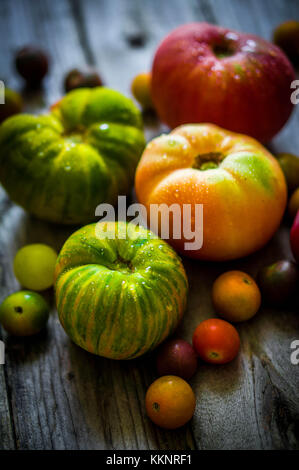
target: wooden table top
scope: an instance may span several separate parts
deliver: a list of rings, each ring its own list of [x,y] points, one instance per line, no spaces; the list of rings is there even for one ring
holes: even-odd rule
[[[6,348],[6,364],[0,366],[0,449],[299,449],[299,367],[290,363],[290,341],[299,338],[299,313],[279,310],[262,309],[254,319],[237,327],[241,337],[242,349],[238,358],[231,363],[220,367],[201,364],[191,383],[197,398],[196,413],[191,423],[176,431],[164,431],[153,425],[146,416],[144,404],[145,390],[156,377],[152,355],[128,362],[117,362],[93,356],[71,343],[60,325],[53,305],[47,330],[33,338],[18,339],[2,335]],[[26,111],[37,113],[62,96],[64,75],[71,68],[88,64],[95,65],[108,86],[130,95],[130,83],[135,74],[150,68],[154,50],[164,35],[179,24],[194,21],[206,21],[271,38],[273,28],[285,19],[299,18],[299,2],[278,0],[108,0],[58,0],[0,0],[0,37],[1,41],[0,78],[10,87],[21,90],[22,82],[13,69],[12,62],[15,50],[26,44],[39,44],[47,50],[52,58],[51,70],[42,93],[25,95]],[[184,260],[190,283],[190,297],[187,312],[177,335],[189,340],[196,325],[202,320],[215,315],[211,302],[211,286],[217,275],[229,269],[241,269],[254,276],[261,265],[290,256],[289,227],[284,224],[273,239],[261,252],[242,260],[224,264]],[[12,274],[12,260],[19,246],[33,242],[45,242],[59,249],[72,230],[68,228],[58,228],[32,218],[12,203],[0,187],[0,301],[20,287]],[[271,150],[299,153],[299,105],[287,125],[270,145]],[[156,120],[146,120],[146,133],[148,139],[161,133],[161,125]]]

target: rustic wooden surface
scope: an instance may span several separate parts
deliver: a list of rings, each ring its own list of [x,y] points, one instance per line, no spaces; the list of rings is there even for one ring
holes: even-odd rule
[[[197,399],[196,413],[190,424],[177,431],[163,431],[152,425],[145,416],[144,401],[145,390],[155,377],[152,356],[129,362],[115,362],[92,356],[71,343],[60,326],[54,306],[47,330],[31,339],[15,339],[2,334],[6,347],[6,365],[0,367],[0,449],[299,449],[299,367],[290,363],[290,342],[299,336],[299,312],[262,310],[254,319],[238,327],[242,342],[242,352],[236,360],[225,366],[200,365],[192,383]],[[203,20],[258,34],[270,40],[273,27],[285,19],[299,18],[299,2],[295,0],[111,0],[107,1],[95,0],[0,0],[0,78],[9,86],[18,89],[23,85],[13,70],[12,59],[15,49],[27,43],[39,44],[47,49],[52,57],[51,71],[41,94],[25,94],[27,111],[39,112],[62,95],[62,77],[71,67],[89,64],[97,66],[106,84],[128,94],[131,80],[137,72],[149,69],[155,48],[164,35],[179,24],[197,20]],[[190,282],[190,297],[188,309],[178,334],[190,341],[194,327],[203,319],[214,316],[210,295],[211,286],[216,276],[227,269],[238,268],[255,275],[260,266],[283,257],[290,257],[288,234],[289,228],[286,224],[263,251],[243,260],[227,264],[211,264],[184,260]],[[29,242],[46,242],[59,249],[71,230],[49,225],[33,219],[12,203],[0,187],[0,301],[19,287],[12,273],[12,258],[19,247]],[[299,106],[288,124],[270,146],[274,152],[283,150],[299,153]],[[147,138],[161,133],[161,127],[156,121],[146,119]],[[51,301],[53,292],[46,292],[47,297]]]

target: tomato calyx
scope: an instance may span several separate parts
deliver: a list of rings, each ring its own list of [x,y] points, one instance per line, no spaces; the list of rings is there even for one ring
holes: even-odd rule
[[[209,152],[204,154],[200,154],[195,157],[194,162],[192,166],[192,168],[197,169],[201,171],[218,168],[219,164],[223,160],[224,156],[221,152]]]
[[[225,40],[223,40],[222,43],[213,45],[212,48],[212,50],[214,54],[218,59],[222,59],[228,57],[229,57],[235,54],[235,51],[233,47],[232,46],[231,42],[229,42]]]
[[[220,359],[221,357],[221,356],[218,352],[213,350],[214,351],[210,351],[208,354],[209,358],[212,359]]]
[[[115,269],[122,272],[127,273],[131,273],[135,272],[135,269],[132,262],[129,260],[125,259],[119,255],[118,255],[117,259],[115,262]]]
[[[66,129],[65,129],[63,133],[62,132],[62,137],[71,144],[79,144],[84,142],[86,137],[86,133],[87,131],[84,125],[78,125],[72,128]]]

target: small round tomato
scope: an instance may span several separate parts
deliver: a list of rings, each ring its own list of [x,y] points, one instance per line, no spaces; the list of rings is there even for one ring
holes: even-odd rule
[[[141,73],[136,75],[131,84],[131,89],[132,93],[135,98],[141,105],[145,109],[153,109],[153,105],[151,97],[151,73]]]
[[[175,429],[184,425],[192,418],[195,410],[196,401],[194,393],[188,383],[180,377],[169,375],[158,378],[152,383],[148,389],[146,395],[145,402],[147,414],[154,423],[163,428],[170,429]]]
[[[195,350],[201,359],[207,362],[217,364],[223,364],[229,362],[235,358],[238,353],[240,345],[240,340],[239,335],[235,327],[226,321],[219,319],[209,319],[200,323],[195,330],[193,336],[193,345]]]
[[[274,31],[273,35],[273,39],[274,43],[280,47],[286,54],[295,65],[299,62],[299,21],[295,20],[288,20],[278,25]]]
[[[295,155],[288,153],[280,153],[276,156],[279,163],[284,174],[286,180],[289,193],[292,193],[299,185],[299,157]]]
[[[258,274],[258,281],[262,294],[264,300],[268,303],[274,305],[279,305],[286,304],[292,301],[299,285],[299,270],[297,266],[294,262],[287,260],[281,260],[261,269]]]
[[[233,322],[238,322],[245,321],[253,317],[257,312],[261,303],[261,295],[258,287],[253,278],[244,272],[238,271],[229,271],[219,276],[214,283],[212,293],[213,304],[217,313],[226,320]]]
[[[81,70],[77,69],[73,69],[69,71],[65,78],[64,83],[64,87],[66,92],[70,91],[77,88],[92,88],[104,85],[98,73],[95,69],[91,68],[87,68]]]
[[[16,254],[14,261],[14,272],[16,277],[22,286],[26,288],[38,291],[44,290],[52,286],[54,281],[54,271],[57,257],[57,253],[49,246],[42,244],[32,244],[22,247]]]
[[[49,66],[49,59],[47,53],[38,47],[30,45],[32,46],[26,46],[19,50],[16,56],[15,62],[16,68],[20,75],[25,79],[27,83],[30,87],[34,87],[39,86],[41,82],[47,73]]]
[[[21,336],[29,336],[37,333],[46,325],[49,314],[49,306],[41,295],[35,292],[27,291],[19,291],[8,296],[3,302],[0,307],[0,322],[6,331],[12,335]]]
[[[290,200],[289,199],[288,210],[289,214],[292,220],[294,219],[299,209],[299,186],[292,194]]]
[[[197,356],[192,346],[188,342],[181,339],[171,339],[173,340],[166,341],[158,350],[156,363],[158,374],[162,376],[165,375],[173,375],[178,376],[186,380],[190,379],[194,374],[197,368]]]

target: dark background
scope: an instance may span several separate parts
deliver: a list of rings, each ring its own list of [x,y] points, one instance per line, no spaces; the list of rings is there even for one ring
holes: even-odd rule
[[[177,431],[164,431],[154,426],[145,416],[144,399],[146,389],[156,377],[152,356],[129,362],[114,362],[88,354],[71,343],[60,326],[54,307],[47,331],[25,341],[3,336],[6,346],[6,365],[0,367],[0,449],[287,449],[299,448],[299,432],[298,367],[290,364],[290,342],[299,335],[299,316],[293,312],[264,309],[252,320],[238,327],[242,343],[242,352],[236,360],[222,367],[201,365],[191,382],[197,397],[196,413],[190,424]],[[129,94],[131,81],[135,74],[149,69],[156,46],[166,33],[180,24],[192,21],[206,21],[271,38],[273,28],[282,21],[292,18],[299,19],[299,2],[295,0],[97,0],[0,0],[0,77],[6,85],[18,90],[22,89],[22,81],[14,71],[13,60],[16,49],[27,44],[41,45],[51,55],[51,69],[42,91],[35,93],[24,92],[27,111],[40,112],[63,94],[63,77],[70,68],[87,64],[96,66],[106,85]],[[272,241],[263,251],[243,260],[225,265],[184,261],[190,283],[189,306],[178,335],[189,340],[196,325],[203,319],[214,315],[210,295],[211,285],[218,274],[228,269],[243,269],[254,276],[260,266],[283,257],[290,257],[288,225],[284,224]],[[48,243],[59,249],[70,229],[57,228],[31,218],[11,202],[0,187],[0,299],[19,288],[12,271],[12,261],[17,248],[32,241]],[[294,112],[288,124],[271,144],[271,150],[299,153],[299,107]],[[146,120],[146,131],[148,139],[162,131],[156,120]]]

